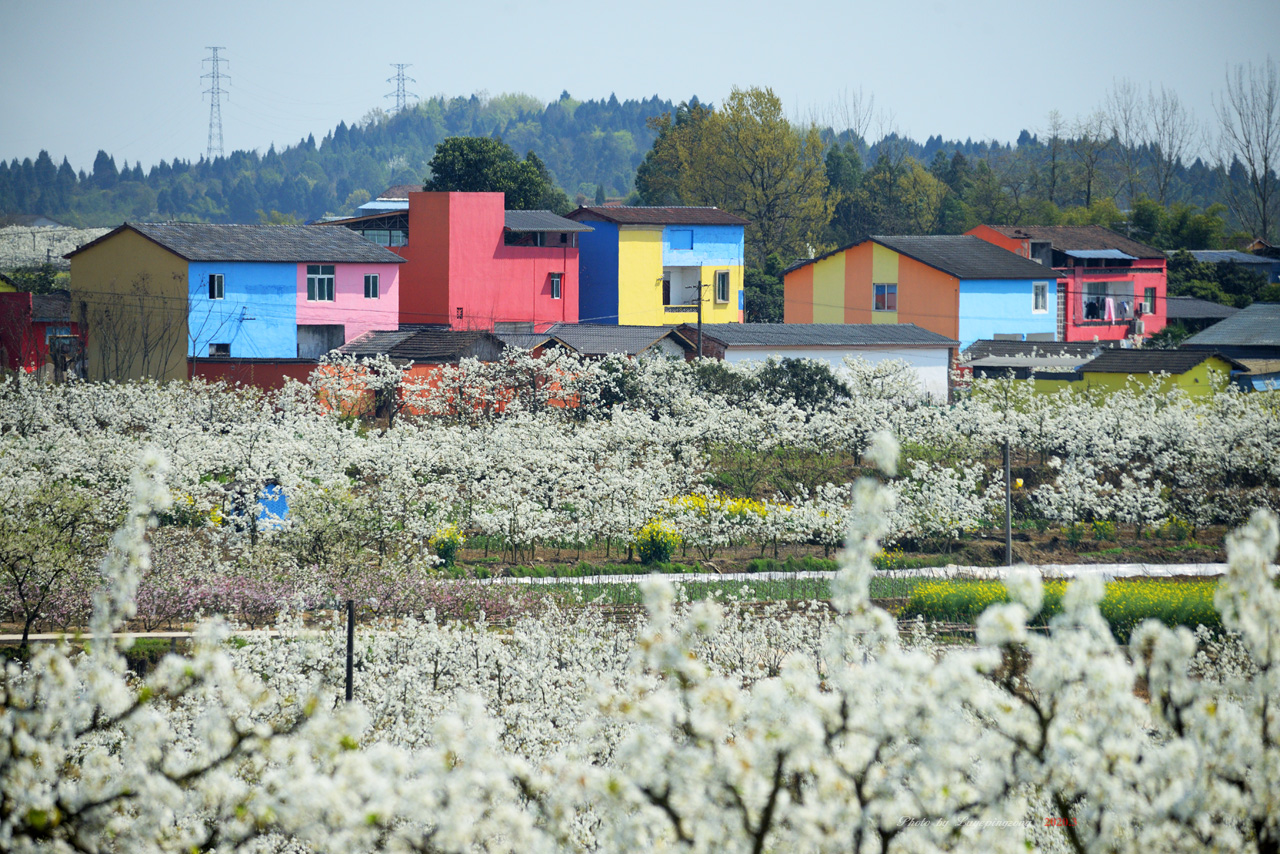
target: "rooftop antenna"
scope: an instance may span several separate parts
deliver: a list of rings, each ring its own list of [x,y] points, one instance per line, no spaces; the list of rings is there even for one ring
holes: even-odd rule
[[[220,102],[220,95],[225,93],[220,84],[222,80],[231,78],[220,70],[220,62],[227,62],[219,56],[218,52],[226,47],[207,47],[212,53],[211,58],[206,58],[201,62],[211,63],[211,71],[202,75],[202,79],[211,79],[210,88],[203,91],[211,95],[207,155],[207,159],[212,161],[216,155],[220,157],[224,155]]]
[[[407,63],[391,63],[392,67],[396,69],[396,74],[386,81],[396,83],[396,91],[383,96],[389,98],[395,97],[395,112],[400,112],[407,106],[407,96],[420,97],[414,93],[406,93],[405,82],[416,82],[416,80],[405,75],[405,69],[411,65]]]

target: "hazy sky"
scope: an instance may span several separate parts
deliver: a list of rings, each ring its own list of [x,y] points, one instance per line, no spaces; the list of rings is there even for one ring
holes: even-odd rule
[[[1275,0],[1093,0],[1047,3],[1036,0],[921,0],[913,3],[809,2],[518,2],[276,2],[269,0],[74,2],[67,0],[0,0],[0,158],[35,157],[41,148],[87,172],[101,147],[120,164],[202,156],[208,142],[207,45],[223,46],[230,78],[221,108],[225,150],[281,147],[391,104],[390,62],[411,62],[409,89],[419,95],[524,92],[549,101],[566,89],[576,98],[698,97],[718,103],[734,86],[770,85],[793,116],[829,117],[842,92],[863,90],[899,131],[912,136],[1013,140],[1022,128],[1037,132],[1053,108],[1070,118],[1098,107],[1116,78],[1172,88],[1207,122],[1228,64],[1280,58],[1280,3]]]

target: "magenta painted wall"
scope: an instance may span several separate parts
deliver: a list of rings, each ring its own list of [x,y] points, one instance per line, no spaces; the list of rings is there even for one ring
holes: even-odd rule
[[[400,264],[358,264],[335,264],[334,298],[333,302],[307,301],[307,264],[299,264],[297,271],[297,325],[345,325],[345,340],[349,342],[359,335],[372,330],[397,330],[399,322]],[[364,295],[364,278],[365,274],[377,274],[379,278],[379,298],[367,299]]]
[[[501,193],[449,193],[448,253],[449,322],[457,329],[492,329],[496,322],[533,322],[537,331],[543,331],[554,322],[576,322],[578,314],[578,248],[567,246],[529,247],[504,245],[504,199]],[[551,297],[551,273],[563,273],[560,299]]]

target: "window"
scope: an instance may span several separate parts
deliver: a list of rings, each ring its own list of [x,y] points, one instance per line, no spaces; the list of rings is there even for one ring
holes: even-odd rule
[[[897,284],[874,284],[874,299],[873,310],[880,311],[897,311]]]
[[[307,265],[307,301],[334,301],[334,265]]]
[[[561,299],[562,277],[563,273],[550,273],[551,294],[551,298],[557,300]]]
[[[1156,311],[1156,289],[1153,287],[1146,287],[1144,293],[1143,308],[1145,314],[1154,314]]]
[[[366,299],[379,299],[379,276],[376,274],[364,275],[364,295]]]
[[[208,346],[208,353],[210,357],[229,357],[230,353],[230,348],[229,343],[210,343]]]
[[[1048,309],[1048,282],[1033,282],[1033,312],[1038,313],[1045,313]]]
[[[668,306],[672,304],[671,299],[671,277],[670,273],[664,273],[662,281],[662,301],[664,306]]]
[[[730,280],[729,271],[716,271],[715,276],[715,300],[719,303],[728,303],[730,292]]]
[[[458,306],[460,307],[456,307],[456,319],[463,319],[464,316],[463,307]]]
[[[222,274],[210,274],[208,277],[208,298],[211,300],[220,300],[224,298],[224,278]]]

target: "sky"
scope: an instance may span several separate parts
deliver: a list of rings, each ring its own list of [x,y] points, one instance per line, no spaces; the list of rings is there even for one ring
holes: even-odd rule
[[[623,3],[359,2],[244,0],[149,2],[145,0],[0,0],[0,158],[34,158],[41,149],[88,172],[99,148],[114,156],[118,165],[198,158],[208,150],[210,115],[208,46],[223,47],[221,112],[224,150],[280,148],[393,104],[392,63],[410,63],[408,91],[424,97],[523,92],[549,102],[566,90],[577,99],[662,97],[720,102],[734,87],[769,86],[778,94],[792,118],[832,123],[855,93],[875,103],[872,135],[888,129],[916,138],[1015,140],[1022,129],[1040,132],[1054,109],[1070,120],[1099,108],[1117,79],[1172,90],[1208,125],[1228,67],[1280,59],[1280,3],[1275,0],[1008,0],[918,0],[914,2],[667,2]]]

